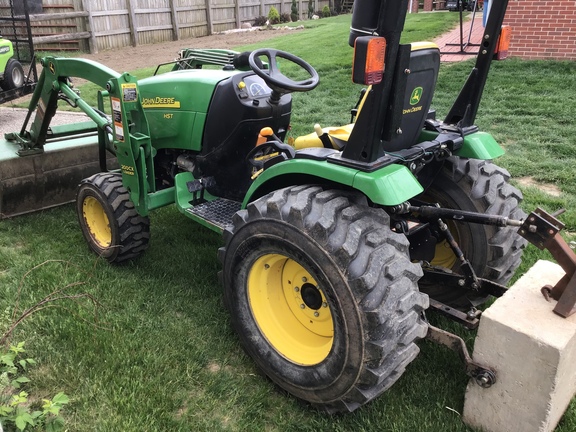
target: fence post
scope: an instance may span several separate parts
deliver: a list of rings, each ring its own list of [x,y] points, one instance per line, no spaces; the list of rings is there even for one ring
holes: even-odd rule
[[[299,18],[300,20],[304,19],[303,11],[302,7],[303,8],[302,0],[299,0],[299,13],[300,17]]]
[[[236,24],[236,28],[241,28],[240,9],[240,4],[239,6],[240,0],[235,0],[235,12]]]
[[[265,8],[265,0],[260,0],[260,16],[265,16],[265,12],[264,14]]]
[[[170,7],[171,13],[172,24],[173,34],[173,40],[177,41],[178,39],[179,41],[179,27],[178,16],[177,12],[176,3],[179,0],[169,0]]]
[[[87,28],[86,30],[90,32],[90,36],[88,41],[89,47],[89,51],[92,55],[98,53],[98,49],[96,37],[94,35],[94,28],[92,15],[90,9],[90,3],[86,0],[82,0],[82,7],[85,12],[88,12],[87,21]]]
[[[205,0],[206,11],[206,15],[207,25],[208,35],[213,35],[212,13],[210,5],[210,0]]]
[[[132,43],[135,48],[138,44],[138,39],[137,26],[136,19],[133,7],[132,6],[132,0],[126,0],[126,4],[128,8],[129,25],[132,38]]]

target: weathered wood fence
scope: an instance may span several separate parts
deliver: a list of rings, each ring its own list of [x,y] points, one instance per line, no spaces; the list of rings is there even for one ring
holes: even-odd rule
[[[252,23],[258,16],[267,16],[271,7],[275,7],[280,14],[291,13],[292,0],[27,0],[29,5],[33,4],[33,12],[30,16],[34,44],[36,50],[46,49],[81,50],[92,52],[110,49],[204,36],[241,27],[243,23]],[[319,11],[325,6],[333,6],[333,0],[296,0],[300,19],[307,19],[309,2],[312,1],[313,11]],[[13,14],[12,5],[23,0],[0,0],[0,17]],[[0,32],[9,38],[10,32],[19,31],[14,26],[2,21],[0,25]]]

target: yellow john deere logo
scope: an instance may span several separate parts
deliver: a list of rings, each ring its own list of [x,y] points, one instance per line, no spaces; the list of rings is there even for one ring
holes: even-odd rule
[[[52,74],[55,74],[55,67],[53,63],[51,61],[49,64],[49,69]]]
[[[416,87],[412,92],[411,96],[410,97],[410,102],[409,100],[410,105],[415,105],[419,103],[423,93],[423,88],[421,87]]]
[[[180,108],[180,101],[179,101],[172,97],[163,97],[155,96],[157,97],[143,98],[142,101],[142,106],[145,108]]]

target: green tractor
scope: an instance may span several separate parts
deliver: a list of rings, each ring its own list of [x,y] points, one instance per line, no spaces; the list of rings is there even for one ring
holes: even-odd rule
[[[350,412],[373,399],[394,384],[418,353],[417,340],[435,334],[423,313],[428,309],[440,311],[470,328],[477,326],[480,312],[475,308],[491,296],[501,295],[520,262],[525,241],[513,227],[524,226],[520,192],[509,183],[509,172],[491,162],[503,152],[491,135],[478,130],[474,121],[506,9],[506,0],[493,7],[475,67],[446,118],[441,122],[430,107],[440,64],[439,48],[429,43],[405,45],[399,43],[408,1],[356,0],[349,43],[355,47],[353,81],[366,85],[350,125],[318,130],[289,144],[284,142],[290,124],[292,93],[310,91],[318,84],[319,76],[311,65],[290,53],[265,48],[242,54],[224,50],[184,50],[170,72],[139,80],[84,59],[43,58],[43,70],[29,108],[37,113],[29,130],[7,136],[24,155],[42,153],[45,141],[95,134],[100,154],[100,172],[82,180],[77,190],[76,206],[81,229],[91,250],[114,264],[136,258],[147,249],[150,237],[149,211],[172,203],[187,217],[223,235],[224,245],[218,252],[225,302],[242,345],[261,370],[283,389],[327,412]],[[59,98],[81,108],[92,121],[66,129],[49,128]],[[79,77],[101,85],[97,108],[90,107],[70,87],[68,77]],[[467,372],[486,387],[495,379],[490,370],[472,365],[468,357]],[[110,169],[107,154],[115,155],[119,169]],[[287,62],[293,65],[291,79],[283,68]]]
[[[25,76],[23,68],[19,61],[14,56],[13,46],[12,42],[0,36],[0,87],[4,90],[10,90],[19,88],[23,86],[25,82]]]

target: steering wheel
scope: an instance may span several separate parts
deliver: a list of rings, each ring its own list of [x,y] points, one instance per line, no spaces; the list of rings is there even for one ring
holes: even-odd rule
[[[265,48],[256,50],[251,52],[248,59],[248,63],[250,67],[256,74],[262,78],[271,89],[281,94],[292,92],[305,92],[313,89],[319,84],[319,78],[318,74],[314,68],[302,59],[287,52]],[[277,57],[285,59],[297,65],[306,71],[311,77],[301,81],[295,81],[287,77],[279,71],[277,61]],[[261,56],[266,56],[268,64],[268,69],[262,69],[258,65],[257,59]]]

